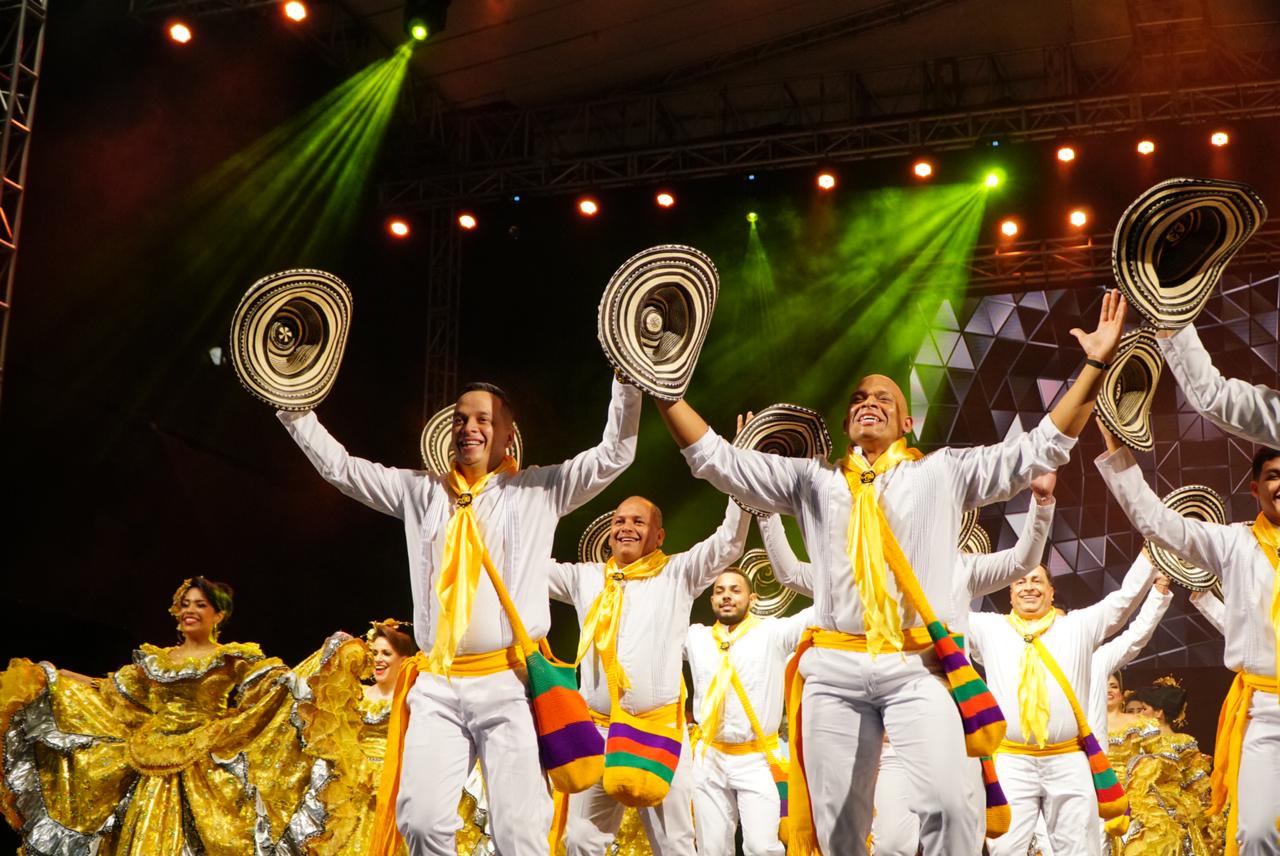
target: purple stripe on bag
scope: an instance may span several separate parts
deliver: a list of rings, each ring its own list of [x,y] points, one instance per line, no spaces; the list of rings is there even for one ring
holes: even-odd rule
[[[966,666],[970,665],[962,651],[957,650],[941,658],[941,664],[946,672],[954,672]]]
[[[1004,719],[1002,712],[999,707],[990,707],[976,713],[970,717],[962,717],[964,728],[966,734],[975,732],[981,728]]]
[[[655,734],[635,728],[623,722],[615,721],[610,724],[610,736],[624,737],[646,746],[666,751],[679,757],[681,749],[681,742]]]
[[[570,723],[554,732],[538,736],[540,756],[544,767],[550,769],[572,762],[580,758],[604,754],[604,739],[592,721],[580,721]]]

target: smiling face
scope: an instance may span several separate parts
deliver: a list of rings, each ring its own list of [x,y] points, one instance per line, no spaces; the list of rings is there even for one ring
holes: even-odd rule
[[[739,570],[727,570],[719,575],[713,585],[711,592],[711,605],[718,621],[729,628],[742,622],[756,599],[745,576]]]
[[[1151,718],[1162,724],[1164,721],[1164,714],[1143,701],[1133,698],[1128,701],[1125,706],[1125,712],[1131,714]]]
[[[178,629],[188,642],[201,643],[209,640],[224,617],[224,613],[217,611],[212,602],[200,588],[192,586],[182,595],[177,604],[176,616],[178,620]]]
[[[1122,707],[1123,701],[1123,694],[1119,680],[1116,675],[1109,676],[1106,693],[1106,701],[1107,709],[1111,711],[1118,711]]]
[[[1010,588],[1011,605],[1014,613],[1025,620],[1032,620],[1042,617],[1052,609],[1054,590],[1046,570],[1041,565],[1025,576],[1014,581]]]
[[[620,504],[614,513],[610,532],[609,543],[612,553],[620,567],[624,567],[658,548],[665,538],[660,510],[652,503],[641,497],[630,497]]]
[[[455,405],[452,430],[453,447],[457,466],[466,474],[484,473],[496,469],[514,438],[514,431],[509,414],[501,399],[487,391],[471,391],[460,396]]]
[[[912,429],[913,421],[909,415],[906,399],[898,385],[891,379],[882,375],[869,375],[861,380],[852,394],[844,423],[844,427],[850,442],[866,451],[881,452]]]
[[[377,636],[370,645],[374,666],[374,681],[379,688],[385,691],[389,691],[393,689],[402,664],[405,658],[394,650],[388,639],[382,636]]]
[[[1250,484],[1250,491],[1257,501],[1261,512],[1271,524],[1280,526],[1280,457],[1276,457],[1264,462],[1258,475]]]

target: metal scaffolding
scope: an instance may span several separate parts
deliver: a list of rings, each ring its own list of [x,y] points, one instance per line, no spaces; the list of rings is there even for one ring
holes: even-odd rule
[[[0,305],[0,393],[3,386],[17,259],[25,193],[28,158],[44,44],[44,33],[47,14],[47,0],[19,0],[0,5],[0,31],[3,35],[0,53],[0,108],[3,112],[3,126],[0,130],[0,274],[4,284],[3,300]]]
[[[423,399],[423,422],[455,398],[458,370],[459,317],[461,294],[461,249],[459,233],[454,221],[454,213],[444,209],[430,211],[427,233],[428,257],[426,272],[427,304],[425,324],[425,369]]]

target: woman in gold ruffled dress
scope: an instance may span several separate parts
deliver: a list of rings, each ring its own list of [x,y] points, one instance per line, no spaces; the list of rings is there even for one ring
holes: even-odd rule
[[[1156,733],[1142,740],[1139,751],[1129,759],[1126,784],[1131,814],[1131,825],[1123,840],[1123,855],[1128,856],[1216,856],[1223,852],[1223,827],[1218,818],[1211,818],[1206,813],[1210,802],[1209,781],[1213,759],[1199,752],[1197,740],[1174,729],[1181,726],[1186,704],[1186,693],[1170,678],[1134,692],[1127,705],[1130,711],[1155,723]]]
[[[182,582],[169,610],[177,620],[181,643],[168,649],[146,644],[134,653],[134,662],[100,680],[15,658],[0,676],[0,728],[7,749],[0,761],[0,810],[22,838],[26,854],[87,853],[150,856],[201,852],[210,856],[245,856],[270,850],[296,853],[323,820],[307,811],[306,800],[316,759],[307,756],[295,716],[297,705],[308,696],[300,677],[316,672],[343,639],[335,638],[293,673],[278,659],[265,657],[256,643],[219,643],[219,632],[233,610],[231,587],[199,577]]]
[[[1108,730],[1107,751],[1108,759],[1120,782],[1124,787],[1129,763],[1133,756],[1141,752],[1143,743],[1159,735],[1159,724],[1152,718],[1125,711],[1126,702],[1121,674],[1117,672],[1109,678],[1107,686],[1107,721]]]

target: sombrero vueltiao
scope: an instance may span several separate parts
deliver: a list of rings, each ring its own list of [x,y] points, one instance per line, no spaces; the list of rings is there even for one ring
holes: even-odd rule
[[[1182,516],[1222,525],[1226,525],[1226,513],[1223,499],[1212,489],[1203,485],[1189,485],[1172,490],[1162,499],[1165,505]],[[1218,587],[1218,578],[1209,572],[1191,565],[1169,551],[1150,541],[1146,541],[1145,549],[1153,565],[1172,580],[1189,589],[1198,591],[1213,590]]]
[[[606,357],[620,375],[657,398],[673,401],[681,399],[688,387],[713,314],[719,286],[717,270],[708,256],[693,248],[680,245],[661,245],[642,251],[625,262],[610,278],[599,305],[598,335]]]
[[[614,511],[609,511],[597,517],[587,526],[579,540],[578,551],[579,561],[585,563],[605,564],[612,554],[609,542]]]
[[[437,475],[443,475],[452,470],[455,453],[452,434],[453,417],[455,405],[447,405],[432,416],[424,426],[420,439],[420,449],[425,469]],[[513,423],[514,442],[505,451],[515,459],[518,468],[522,466],[523,442],[518,425]]]
[[[963,512],[957,546],[960,552],[972,554],[979,553],[986,554],[992,551],[992,543],[988,534],[978,523],[979,511],[975,508]]]
[[[821,413],[792,404],[778,403],[767,407],[757,413],[734,438],[733,443],[735,447],[800,458],[819,457],[825,460],[831,454],[832,442]],[[762,518],[769,513],[752,507],[734,497],[734,501],[743,509]]]
[[[233,366],[243,386],[255,396],[281,410],[298,411],[314,409],[331,390],[344,352],[352,311],[352,299],[349,289],[337,276],[318,270],[292,269],[266,276],[254,283],[242,298],[232,318],[230,350]]]
[[[784,614],[796,597],[797,593],[778,582],[766,552],[758,547],[745,552],[737,566],[751,582],[756,598],[750,610],[757,615],[764,617]]]
[[[1138,451],[1153,451],[1154,439],[1151,427],[1150,412],[1164,361],[1151,328],[1142,327],[1122,335],[1115,358],[1106,373],[1096,403],[1097,416],[1120,442]]]
[[[1243,183],[1213,179],[1175,178],[1158,183],[1139,196],[1121,216],[1113,238],[1113,270],[1118,285],[1128,301],[1147,322],[1159,328],[1172,329],[1184,327],[1195,319],[1218,284],[1224,267],[1266,218],[1266,208],[1257,193]]]

